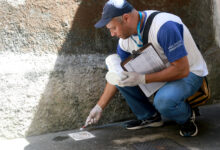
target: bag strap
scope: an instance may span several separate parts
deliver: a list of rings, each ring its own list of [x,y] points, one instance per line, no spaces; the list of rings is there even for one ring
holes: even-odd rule
[[[157,12],[153,12],[152,15],[151,13],[147,20],[144,28],[143,35],[143,42],[144,46],[146,44],[148,44],[148,36],[151,25],[154,18],[157,14],[162,13],[158,11],[155,11]]]

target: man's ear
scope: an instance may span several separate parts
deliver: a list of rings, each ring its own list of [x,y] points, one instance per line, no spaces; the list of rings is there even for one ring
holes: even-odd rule
[[[127,23],[128,22],[130,18],[129,14],[123,14],[122,18],[124,23],[125,21]]]

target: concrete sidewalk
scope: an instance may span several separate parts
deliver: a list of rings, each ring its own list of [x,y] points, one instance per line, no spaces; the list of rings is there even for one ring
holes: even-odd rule
[[[79,141],[74,140],[67,135],[70,133],[79,132],[79,130],[75,130],[62,132],[54,133],[22,139],[6,140],[0,140],[0,149],[3,150],[220,150],[220,121],[219,117],[220,111],[220,104],[215,105],[206,106],[204,107],[200,107],[201,116],[197,117],[197,123],[199,128],[199,132],[198,136],[189,138],[181,137],[179,134],[179,127],[174,122],[166,121],[164,126],[159,128],[148,128],[137,130],[126,130],[123,126],[124,122],[109,124],[103,126],[93,127],[86,129],[95,136],[95,138]]]

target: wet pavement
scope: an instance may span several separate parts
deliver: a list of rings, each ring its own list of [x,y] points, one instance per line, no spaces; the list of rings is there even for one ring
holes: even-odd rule
[[[220,150],[220,121],[219,117],[220,113],[220,104],[211,105],[200,107],[201,116],[196,118],[199,131],[198,135],[195,137],[181,137],[179,134],[179,126],[173,122],[166,120],[163,127],[155,128],[148,128],[137,130],[127,130],[123,127],[125,122],[121,122],[99,126],[87,128],[85,131],[92,133],[95,137],[87,140],[76,141],[67,134],[79,132],[81,131],[77,129],[75,130],[53,133],[43,135],[24,138],[11,140],[0,140],[0,149],[3,150]]]

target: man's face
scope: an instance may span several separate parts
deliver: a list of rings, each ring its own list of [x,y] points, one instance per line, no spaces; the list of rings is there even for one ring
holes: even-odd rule
[[[109,30],[111,34],[111,36],[113,36],[114,38],[114,36],[119,38],[126,39],[132,35],[131,31],[127,22],[121,19],[121,20],[117,18],[113,18],[106,26]]]

